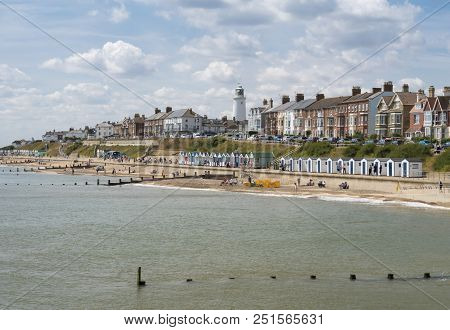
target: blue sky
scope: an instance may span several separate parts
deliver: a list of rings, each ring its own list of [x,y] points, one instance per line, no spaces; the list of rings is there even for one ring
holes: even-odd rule
[[[338,0],[121,0],[23,1],[3,0],[8,4],[111,75],[137,92],[155,106],[192,107],[196,112],[213,117],[232,114],[232,92],[238,81],[245,86],[249,107],[260,104],[263,98],[273,98],[278,104],[282,94],[304,93],[308,97],[312,97],[331,81],[398,34],[447,1]],[[0,145],[5,145],[17,138],[39,138],[46,130],[76,128],[108,120],[119,120],[136,112],[151,115],[154,108],[144,103],[98,72],[88,67],[65,49],[0,4],[1,39],[0,54]],[[383,81],[392,80],[398,90],[405,81],[413,91],[433,85],[439,90],[449,85],[450,43],[450,4],[442,10],[363,65],[325,90],[325,96],[348,95],[353,85],[358,85],[367,90],[381,85]]]

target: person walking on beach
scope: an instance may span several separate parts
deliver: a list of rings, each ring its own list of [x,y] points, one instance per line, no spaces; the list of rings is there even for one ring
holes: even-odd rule
[[[343,174],[346,174],[347,173],[346,168],[344,165],[343,170]]]
[[[372,165],[370,165],[368,171],[369,176],[373,175],[372,174]]]
[[[443,183],[441,179],[439,182],[439,191],[442,192],[443,192]]]
[[[295,188],[295,192],[299,191],[298,190],[298,187],[296,181],[294,184]]]

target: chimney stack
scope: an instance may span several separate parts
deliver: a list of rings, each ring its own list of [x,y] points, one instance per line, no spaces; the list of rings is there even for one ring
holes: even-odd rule
[[[304,100],[304,94],[301,93],[297,93],[296,96],[296,102],[299,102]]]
[[[409,92],[409,85],[407,84],[403,84],[402,91],[402,92],[407,93]]]
[[[429,89],[429,97],[433,97],[434,99],[435,95],[435,90],[434,86],[430,86]]]
[[[393,86],[392,81],[387,81],[389,82],[385,82],[383,86],[384,93],[385,92],[393,92]]]
[[[316,101],[319,101],[325,98],[324,94],[316,94]]]
[[[372,93],[378,93],[382,91],[382,88],[377,87],[373,87],[375,88],[372,88]]]
[[[271,97],[269,101],[270,105],[270,108],[273,108],[273,100]]]
[[[358,86],[353,86],[352,91],[352,96],[359,95],[357,94],[361,94],[361,88]]]
[[[155,114],[157,114],[161,112],[161,110],[157,108],[155,108]]]
[[[282,98],[282,104],[284,104],[290,102],[290,97],[287,95],[283,95]]]
[[[426,95],[425,94],[423,89],[419,89],[418,92],[418,94],[422,95]]]
[[[450,86],[445,86],[443,89],[443,96],[450,96]]]
[[[172,112],[172,107],[166,107],[166,113]]]
[[[267,99],[263,99],[263,106],[267,106],[268,104],[268,103]]]

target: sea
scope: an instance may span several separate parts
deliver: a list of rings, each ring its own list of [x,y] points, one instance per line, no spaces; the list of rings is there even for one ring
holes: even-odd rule
[[[450,210],[411,203],[395,203],[351,198],[279,196],[132,184],[120,186],[96,185],[96,176],[66,175],[32,173],[3,166],[0,170],[0,309],[207,309],[444,309],[450,307]],[[142,269],[143,286],[137,286],[137,267]],[[395,274],[393,280],[386,279],[389,273]],[[424,273],[430,273],[431,279],[424,279]],[[348,279],[354,273],[356,280]],[[100,177],[100,183],[108,179]]]

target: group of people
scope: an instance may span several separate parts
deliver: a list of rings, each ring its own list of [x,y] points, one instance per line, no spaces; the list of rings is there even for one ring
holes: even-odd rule
[[[224,179],[220,184],[220,186],[232,185],[236,185],[238,184],[238,180],[235,178],[231,178],[233,179]]]
[[[342,189],[347,190],[345,189],[349,189],[349,186],[347,182],[341,182],[343,183],[339,184],[339,188]]]

